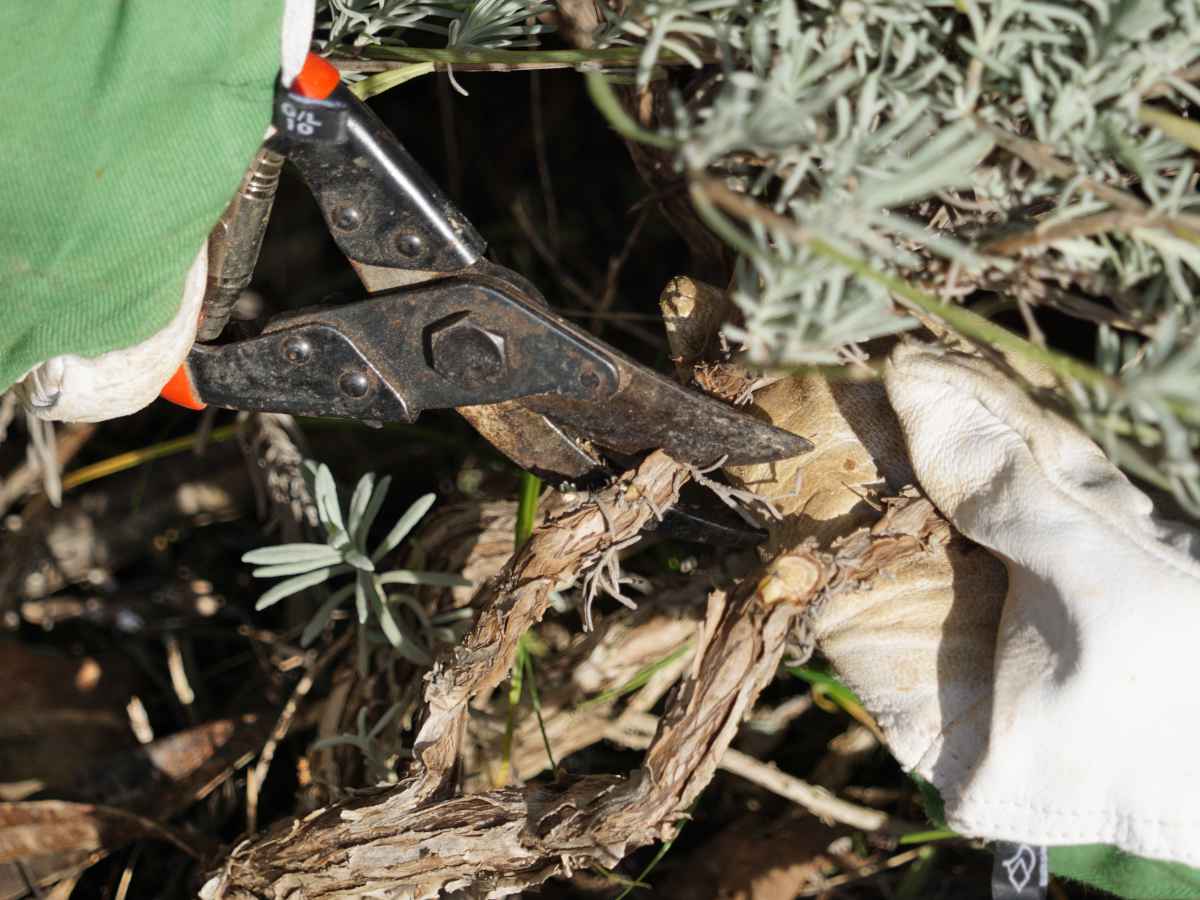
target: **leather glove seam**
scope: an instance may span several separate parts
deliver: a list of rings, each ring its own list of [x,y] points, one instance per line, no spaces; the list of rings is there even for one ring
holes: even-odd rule
[[[1190,565],[1174,558],[1174,552],[1164,555],[1162,543],[1157,539],[1146,541],[1147,535],[1140,529],[1129,529],[1127,524],[1113,518],[1110,511],[1087,502],[1083,498],[1085,494],[1077,495],[1070,485],[1053,476],[1033,448],[1026,434],[1011,425],[982,394],[949,379],[940,366],[925,366],[933,373],[922,372],[920,377],[935,381],[955,393],[966,394],[967,399],[978,404],[991,420],[1006,432],[1015,436],[1020,443],[1023,452],[1041,477],[1070,508],[1081,511],[1097,519],[1106,531],[1114,532],[1119,540],[1128,540],[1135,548],[1179,575],[1194,580],[1200,580],[1200,573]],[[1026,400],[1043,419],[1057,420],[1056,425],[1065,427],[1085,438],[1073,423],[1042,407],[1026,396]],[[971,366],[962,365],[961,355],[950,364],[971,372],[974,376],[980,375]],[[1153,522],[1152,518],[1142,515],[1135,515],[1139,524]],[[921,354],[921,358],[932,361],[937,358],[930,354]]]

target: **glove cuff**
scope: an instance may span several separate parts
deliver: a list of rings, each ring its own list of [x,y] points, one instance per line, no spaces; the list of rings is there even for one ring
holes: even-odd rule
[[[102,421],[136,412],[153,401],[178,367],[194,342],[207,274],[207,249],[204,245],[186,274],[180,308],[168,325],[144,341],[133,346],[89,358],[71,354],[54,357],[35,367],[14,388],[20,400],[37,418],[59,421],[86,422]]]

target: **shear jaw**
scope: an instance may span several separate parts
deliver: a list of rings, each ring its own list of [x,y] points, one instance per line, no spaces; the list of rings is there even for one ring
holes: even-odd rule
[[[767,462],[808,452],[811,443],[657,374],[553,313],[527,279],[483,260],[484,241],[377,117],[340,84],[322,97],[305,97],[280,89],[276,101],[276,134],[268,141],[269,150],[292,161],[312,191],[333,236],[370,294],[358,303],[304,311],[275,320],[256,338],[224,345],[196,345],[187,366],[199,399],[221,407],[411,423],[424,409],[457,408],[494,446],[523,468],[573,483],[607,471],[599,447],[629,455],[658,448],[685,462],[706,466],[724,457],[731,463]],[[300,130],[296,121],[320,126]]]

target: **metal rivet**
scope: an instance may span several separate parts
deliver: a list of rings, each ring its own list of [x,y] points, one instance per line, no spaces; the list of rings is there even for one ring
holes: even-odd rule
[[[362,224],[362,216],[358,209],[352,206],[343,204],[335,207],[331,216],[331,222],[333,227],[341,231],[348,232],[356,230]]]
[[[411,233],[401,233],[396,237],[395,242],[398,251],[403,255],[410,258],[415,258],[421,255],[424,251],[424,243],[422,239],[419,235]]]
[[[282,352],[284,357],[288,362],[298,365],[308,362],[312,355],[312,344],[307,338],[300,336],[290,336],[282,343]]]
[[[347,396],[354,399],[362,398],[367,394],[370,388],[370,382],[366,375],[358,370],[344,373],[339,379],[338,384],[340,390]]]

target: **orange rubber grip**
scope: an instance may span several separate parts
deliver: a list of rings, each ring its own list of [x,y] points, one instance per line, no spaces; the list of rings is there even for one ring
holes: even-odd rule
[[[328,98],[340,82],[340,76],[337,69],[327,61],[313,53],[309,53],[302,69],[289,89],[304,97],[321,100]]]
[[[198,398],[185,361],[180,366],[161,391],[160,396],[165,399],[180,406],[194,410],[203,410],[208,405]]]

